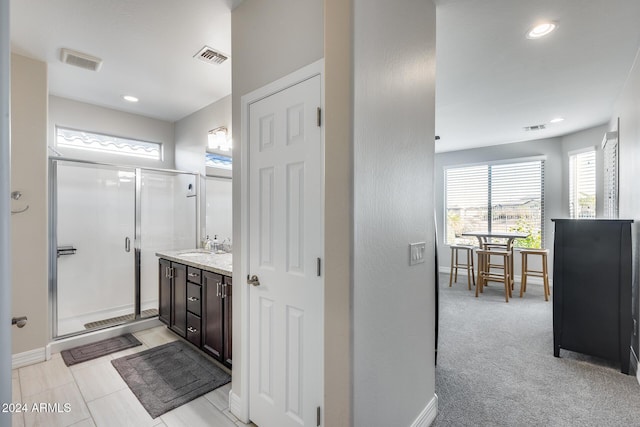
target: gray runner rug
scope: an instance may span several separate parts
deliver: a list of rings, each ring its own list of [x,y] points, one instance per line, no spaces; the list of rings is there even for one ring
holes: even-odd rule
[[[66,365],[70,366],[129,348],[143,345],[131,334],[123,335],[80,346],[67,350],[62,351],[61,355]]]
[[[134,354],[122,357],[111,362],[116,369],[151,417],[155,418],[169,411],[230,382],[231,376],[218,367],[202,353],[182,341],[176,341]]]

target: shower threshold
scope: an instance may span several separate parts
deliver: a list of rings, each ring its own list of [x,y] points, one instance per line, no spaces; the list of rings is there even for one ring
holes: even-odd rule
[[[130,321],[135,319],[135,314],[131,313],[131,314],[124,315],[110,318],[102,320],[95,321],[84,324],[85,329],[101,328],[126,322]],[[141,312],[141,318],[147,318],[159,315],[157,309],[149,309]]]

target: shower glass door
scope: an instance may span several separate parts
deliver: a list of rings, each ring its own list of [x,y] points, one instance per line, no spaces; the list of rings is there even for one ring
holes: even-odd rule
[[[158,315],[157,309],[159,304],[158,285],[158,258],[155,254],[159,251],[191,249],[197,247],[197,217],[196,213],[197,203],[196,179],[197,175],[172,171],[150,170],[143,169],[139,171],[141,184],[140,189],[140,283],[141,318]]]
[[[51,165],[56,187],[54,202],[57,262],[55,263],[57,283],[54,289],[54,337],[77,333],[132,319],[135,311],[135,293],[132,286],[135,269],[134,242],[135,234],[135,221],[136,177],[135,169],[54,160]]]

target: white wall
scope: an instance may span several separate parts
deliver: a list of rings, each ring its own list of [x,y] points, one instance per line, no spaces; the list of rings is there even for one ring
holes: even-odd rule
[[[160,161],[119,155],[112,155],[91,152],[70,148],[58,149],[67,157],[124,165],[144,166],[171,169],[175,169],[174,152],[174,127],[173,123],[77,101],[50,95],[49,100],[49,144],[55,148],[55,127],[58,126],[98,133],[159,143],[163,145],[164,159]]]
[[[232,13],[232,106],[233,124],[232,129],[234,141],[241,141],[241,129],[240,100],[242,96],[319,59],[323,57],[323,0],[244,0]],[[242,347],[242,337],[238,334],[241,327],[244,313],[240,304],[245,286],[241,286],[235,291],[233,314],[234,365],[232,391],[241,398],[247,391],[242,389],[242,377],[237,367],[242,364],[242,354],[247,350]],[[235,165],[233,169],[233,235],[234,253],[241,254],[240,189],[244,172],[238,167],[243,156],[240,143],[235,143],[233,150],[233,157]],[[239,256],[233,256],[234,283],[244,283],[239,274],[242,267]]]
[[[353,295],[354,377],[353,402],[354,426],[411,426],[435,397],[434,340],[435,316],[434,297],[433,161],[434,157],[436,9],[430,1],[410,1],[354,0],[354,7],[354,272]],[[409,266],[409,243],[426,242],[425,263]]]
[[[12,202],[12,209],[17,210],[29,204],[29,210],[11,217],[12,244],[11,248],[12,266],[12,316],[27,315],[28,325],[21,329],[13,328],[12,353],[16,354],[43,347],[47,344],[49,332],[48,287],[48,236],[47,141],[47,67],[45,63],[18,55],[11,54],[11,170],[11,189],[20,191],[24,194],[19,201]]]
[[[633,287],[634,291],[633,312],[633,318],[638,320],[640,302],[639,287],[640,261],[640,228],[637,224],[640,220],[640,193],[637,188],[640,181],[640,60],[638,55],[622,92],[615,105],[614,111],[608,130],[615,130],[617,119],[620,118],[619,141],[620,168],[619,173],[620,186],[619,191],[619,209],[620,218],[632,219],[636,222],[632,225],[633,255]],[[639,346],[637,334],[633,341],[633,347],[637,356]]]

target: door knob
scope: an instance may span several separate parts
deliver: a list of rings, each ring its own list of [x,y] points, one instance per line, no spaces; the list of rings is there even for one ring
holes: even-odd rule
[[[250,276],[248,274],[247,279],[247,284],[250,284],[254,286],[259,286],[260,284],[258,277],[256,275]]]

